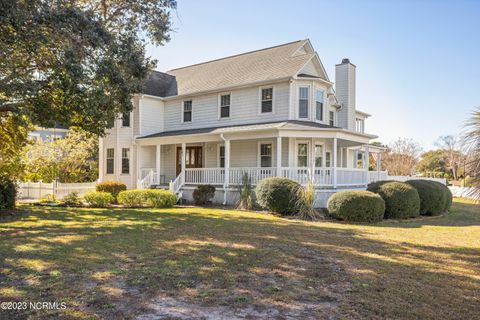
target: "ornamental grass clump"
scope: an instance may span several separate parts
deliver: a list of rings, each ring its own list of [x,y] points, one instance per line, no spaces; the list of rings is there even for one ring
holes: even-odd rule
[[[249,210],[253,209],[254,205],[254,191],[251,183],[251,179],[248,173],[244,173],[242,177],[242,183],[239,187],[239,199],[236,205],[237,209],[244,210]]]
[[[299,187],[297,191],[297,201],[296,206],[298,211],[297,214],[298,218],[305,220],[315,221],[321,218],[320,214],[315,208],[316,190],[313,184],[309,183],[304,187]]]

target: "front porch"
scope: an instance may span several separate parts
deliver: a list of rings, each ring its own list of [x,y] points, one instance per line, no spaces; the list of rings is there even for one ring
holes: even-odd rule
[[[369,182],[386,179],[386,172],[381,172],[381,148],[369,146],[368,142],[371,137],[364,134],[348,132],[342,129],[330,130],[320,130],[311,127],[300,131],[294,130],[299,128],[282,126],[282,130],[270,128],[263,130],[257,130],[237,132],[219,132],[204,134],[172,135],[140,139],[137,160],[139,167],[137,188],[147,188],[156,187],[167,188],[178,194],[183,189],[190,189],[202,184],[210,184],[216,186],[218,190],[234,190],[242,183],[243,175],[248,174],[253,185],[268,177],[283,177],[291,179],[303,185],[313,183],[318,190],[333,190],[349,188],[365,188]],[[370,157],[366,155],[375,153],[376,171],[369,171]]]

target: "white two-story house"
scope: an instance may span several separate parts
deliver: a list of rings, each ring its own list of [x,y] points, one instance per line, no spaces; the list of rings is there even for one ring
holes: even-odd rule
[[[304,184],[312,181],[317,188],[318,205],[323,206],[328,196],[340,189],[351,188],[365,188],[369,181],[381,178],[385,173],[368,171],[369,159],[365,154],[382,151],[369,145],[370,140],[378,137],[365,132],[365,121],[369,115],[356,109],[355,96],[356,66],[346,59],[336,66],[336,85],[329,79],[319,57],[307,39],[172,70],[165,73],[153,72],[146,83],[144,92],[133,97],[134,107],[132,113],[123,115],[115,121],[115,125],[100,142],[100,180],[117,180],[126,183],[129,188],[165,187],[189,200],[194,188],[200,184],[213,184],[217,189],[215,202],[232,204],[238,195],[237,186],[241,184],[244,173],[248,173],[254,185],[263,178],[274,176],[287,177]],[[379,168],[381,156],[376,156]]]

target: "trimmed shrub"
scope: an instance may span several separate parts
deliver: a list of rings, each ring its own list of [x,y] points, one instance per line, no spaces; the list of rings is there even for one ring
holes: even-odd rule
[[[114,198],[111,194],[107,192],[95,191],[90,191],[85,194],[84,199],[87,203],[88,204],[93,207],[106,207],[114,202]]]
[[[105,182],[101,182],[96,185],[96,191],[103,192],[107,192],[111,194],[113,196],[115,201],[116,201],[118,194],[122,191],[126,190],[127,188],[125,184],[121,182],[117,181],[103,181]]]
[[[16,184],[11,180],[6,178],[2,178],[1,180],[0,178],[0,210],[3,209],[14,209],[15,207],[16,193],[17,193]]]
[[[453,195],[448,187],[448,186],[436,181],[429,181],[435,184],[441,189],[444,194],[445,201],[444,203],[443,212],[445,212],[449,210],[452,204],[453,196]]]
[[[193,194],[194,204],[197,205],[204,205],[210,202],[213,197],[214,197],[215,191],[216,190],[214,186],[210,185],[200,185],[194,190]]]
[[[420,212],[420,198],[416,189],[407,183],[395,181],[378,181],[368,185],[367,190],[379,194],[385,202],[385,218],[400,219],[409,218],[419,216]]]
[[[294,215],[297,211],[298,195],[298,191],[301,186],[296,182],[286,178],[272,177],[261,180],[257,185],[255,191],[258,204],[264,208],[268,209],[270,211],[285,215]]]
[[[419,195],[420,199],[420,215],[438,215],[444,212],[447,202],[447,198],[446,193],[440,185],[440,184],[432,181],[422,180],[410,180],[406,182],[413,186],[417,191]]]
[[[150,207],[159,208],[172,207],[177,202],[176,196],[172,192],[165,190],[147,189],[149,190],[128,190],[120,192],[118,196],[118,202],[126,207]]]
[[[77,206],[81,205],[81,200],[78,194],[78,192],[71,192],[62,199],[62,201],[65,205],[70,206]]]
[[[356,190],[349,191],[341,191],[334,194],[330,197],[327,204],[329,215],[335,218],[348,221],[359,222],[377,222],[382,220],[385,210],[385,203],[381,196],[370,191]]]

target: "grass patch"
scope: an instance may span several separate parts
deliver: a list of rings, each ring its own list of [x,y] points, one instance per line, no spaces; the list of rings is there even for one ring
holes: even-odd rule
[[[373,225],[296,221],[258,213],[210,208],[129,209],[54,208],[22,206],[23,214],[0,221],[0,301],[54,301],[67,303],[67,310],[0,312],[0,318],[18,319],[51,317],[68,319],[131,318],[141,315],[150,315],[182,318],[178,310],[188,310],[187,315],[214,317],[219,312],[265,318],[285,315],[300,318],[377,318],[426,319],[477,318],[480,299],[480,206],[464,200],[456,199],[450,213],[435,218],[400,221],[386,221]]]

